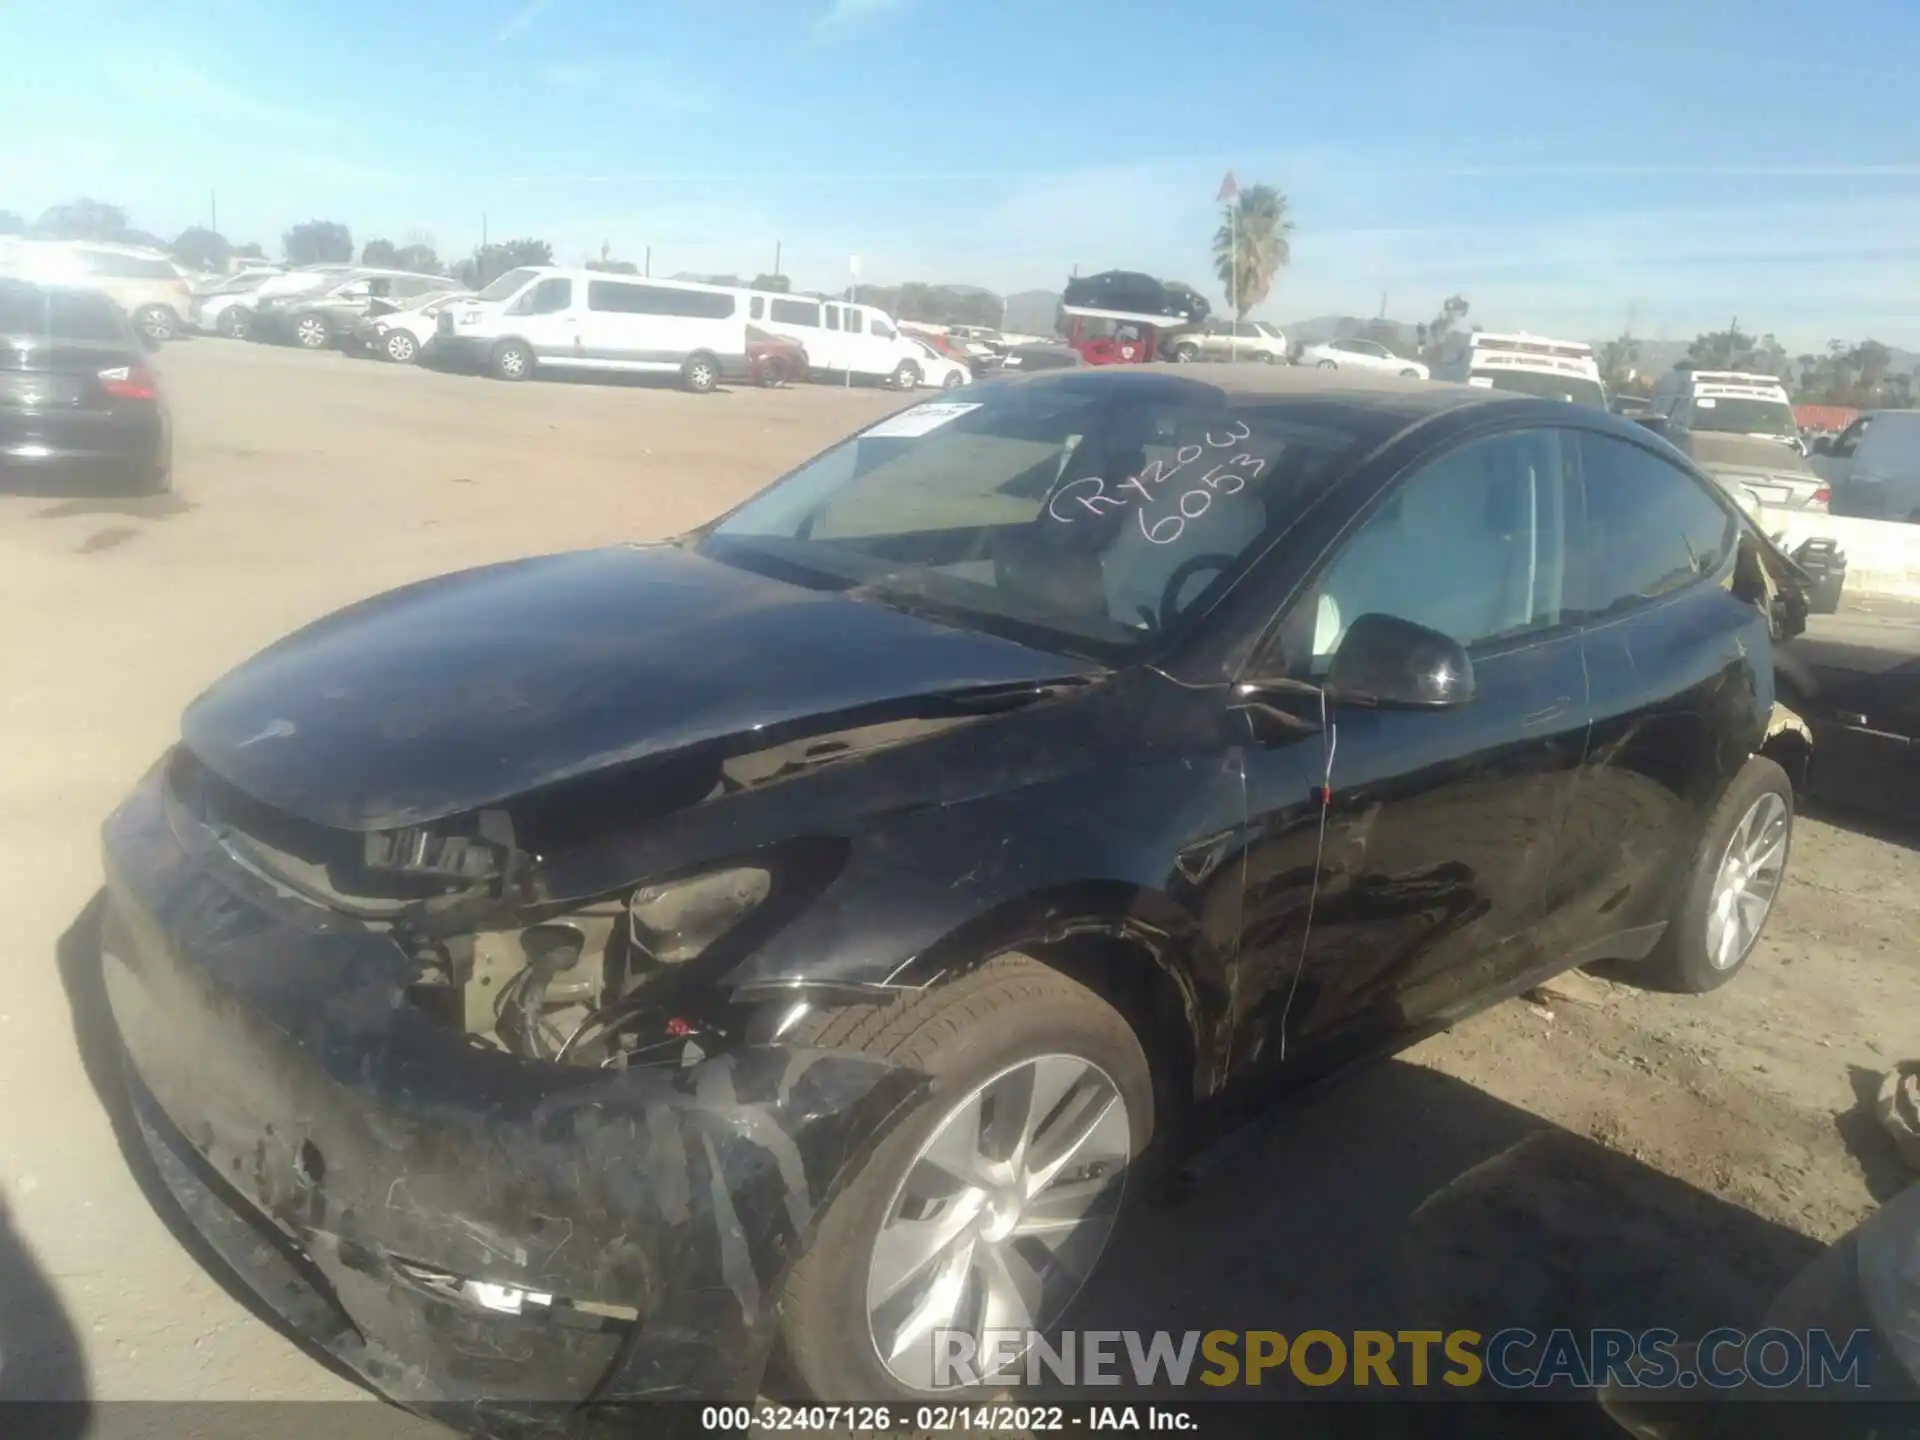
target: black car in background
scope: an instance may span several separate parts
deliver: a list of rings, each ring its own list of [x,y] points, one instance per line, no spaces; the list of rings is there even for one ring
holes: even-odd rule
[[[171,419],[147,356],[151,347],[112,299],[101,292],[0,277],[0,491],[20,489],[80,494],[115,493],[151,494],[166,491],[171,483]]]
[[[403,303],[434,295],[456,295],[466,288],[450,277],[399,272],[374,271],[346,274],[319,291],[269,296],[254,305],[247,334],[250,339],[272,342],[289,342],[310,350],[324,349],[354,335],[361,321],[381,302]]]
[[[372,598],[292,634],[215,684],[184,713],[181,739],[105,824],[104,980],[148,1154],[194,1224],[284,1322],[408,1405],[754,1396],[770,1363],[797,1389],[830,1400],[943,1394],[935,1330],[1046,1331],[1097,1265],[1122,1209],[1225,1102],[1398,1047],[1574,964],[1641,961],[1676,989],[1711,991],[1744,967],[1785,872],[1803,740],[1775,729],[1771,646],[1805,621],[1797,570],[1706,477],[1638,427],[1583,406],[1341,371],[1163,365],[1004,378],[888,416],[682,539],[498,563]]]

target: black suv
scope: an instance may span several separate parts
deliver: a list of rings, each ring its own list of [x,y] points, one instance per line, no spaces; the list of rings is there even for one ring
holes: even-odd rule
[[[1123,1206],[1219,1101],[1392,1049],[1574,964],[1634,961],[1681,990],[1711,991],[1745,965],[1784,875],[1804,740],[1775,722],[1771,645],[1805,618],[1798,572],[1703,475],[1644,429],[1596,410],[1497,392],[1292,368],[1146,366],[1003,379],[884,418],[687,537],[495,564],[370,599],[289,636],[212,687],[185,712],[182,738],[106,824],[105,982],[149,1152],[193,1221],[285,1321],[406,1404],[752,1395],[771,1356],[799,1388],[835,1400],[936,1395],[971,1382],[966,1357],[1054,1325],[1098,1262]]]

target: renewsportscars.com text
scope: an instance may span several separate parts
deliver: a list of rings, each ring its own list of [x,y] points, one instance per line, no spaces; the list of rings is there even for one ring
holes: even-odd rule
[[[1871,1332],[1714,1329],[1689,1348],[1675,1330],[1557,1329],[1543,1333],[1515,1327],[1484,1334],[1474,1330],[1238,1331],[1068,1331],[1052,1337],[1021,1330],[933,1333],[935,1385],[1012,1384],[1250,1387],[1272,1384],[1378,1389],[1471,1388],[1489,1384],[1502,1390],[1583,1389],[1610,1383],[1621,1387],[1731,1389],[1749,1384],[1766,1388],[1871,1389]]]

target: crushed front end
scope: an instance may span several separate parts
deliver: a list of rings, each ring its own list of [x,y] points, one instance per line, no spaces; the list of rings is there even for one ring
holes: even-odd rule
[[[634,958],[612,962],[620,927],[604,908],[492,932],[467,926],[456,899],[468,879],[497,895],[511,880],[484,822],[461,844],[358,840],[361,863],[388,876],[387,893],[325,903],[344,866],[321,857],[303,870],[300,838],[214,821],[189,756],[179,751],[147,777],[104,827],[108,899],[101,963],[136,1115],[159,1175],[197,1229],[283,1322],[403,1405],[549,1415],[552,1404],[752,1395],[767,1358],[777,1288],[838,1182],[922,1086],[917,1074],[869,1058],[787,1047],[718,1019],[670,1017],[650,1036],[627,1022]],[[716,886],[677,894],[669,920],[692,932],[757,882],[732,873]],[[423,939],[408,917],[431,912],[408,887],[457,897],[437,913],[441,939]],[[576,999],[582,1016],[562,1035],[552,1017]],[[505,935],[521,945],[517,969],[494,953]],[[580,961],[598,945],[594,974]]]

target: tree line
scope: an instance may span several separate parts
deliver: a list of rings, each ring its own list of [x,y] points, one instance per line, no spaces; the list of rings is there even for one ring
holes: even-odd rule
[[[1914,404],[1920,378],[1910,371],[1895,371],[1893,350],[1877,340],[1830,339],[1824,351],[1791,355],[1771,332],[1755,336],[1744,329],[1736,317],[1725,329],[1700,333],[1689,345],[1684,363],[1696,369],[1736,371],[1779,377],[1797,403],[1845,406],[1907,408]],[[1627,333],[1601,346],[1600,363],[1610,387],[1632,393],[1649,392],[1656,377],[1639,373],[1640,343]]]

